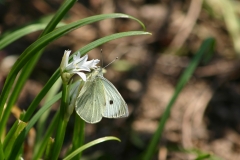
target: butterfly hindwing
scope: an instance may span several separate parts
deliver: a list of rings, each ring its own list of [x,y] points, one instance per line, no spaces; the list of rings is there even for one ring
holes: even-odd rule
[[[101,83],[101,80],[97,78],[95,79],[90,81],[86,81],[78,96],[77,100],[75,105],[77,114],[88,123],[95,123],[99,122],[102,118],[102,112],[103,106],[105,102],[103,86],[98,84]]]
[[[103,85],[105,100],[105,105],[103,109],[101,110],[103,111],[102,113],[103,117],[111,118],[115,118],[126,117],[128,116],[128,111],[126,102],[124,100],[118,91],[112,83],[102,76],[101,76],[98,78],[102,80],[101,81]]]

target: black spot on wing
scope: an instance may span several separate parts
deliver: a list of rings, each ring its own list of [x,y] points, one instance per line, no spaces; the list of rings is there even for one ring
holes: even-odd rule
[[[113,100],[110,100],[109,103],[112,104],[113,104]]]

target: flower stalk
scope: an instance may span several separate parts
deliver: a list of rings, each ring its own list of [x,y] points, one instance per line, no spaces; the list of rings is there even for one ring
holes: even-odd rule
[[[95,60],[87,61],[88,57],[86,54],[84,57],[80,57],[80,53],[77,53],[79,54],[73,56],[73,61],[69,63],[69,56],[71,52],[70,50],[66,50],[64,53],[60,67],[60,72],[62,80],[62,97],[60,109],[60,113],[59,122],[57,127],[56,138],[53,147],[53,151],[51,155],[50,159],[54,160],[57,159],[60,153],[63,142],[65,135],[66,128],[70,117],[74,110],[74,105],[77,97],[78,89],[75,88],[80,88],[81,83],[78,83],[79,87],[72,87],[71,89],[70,85],[68,85],[73,75],[77,75],[84,81],[86,81],[86,76],[84,72],[90,72],[91,70],[92,69],[97,67],[96,65],[99,61],[100,60]],[[69,92],[69,86],[70,90]]]
[[[63,83],[62,88],[63,86],[62,94],[62,98],[61,102],[60,111],[59,122],[57,127],[56,136],[53,147],[53,151],[50,159],[55,160],[57,160],[60,153],[63,142],[65,135],[66,128],[70,115],[66,114],[65,115],[68,105],[68,88],[67,84]]]

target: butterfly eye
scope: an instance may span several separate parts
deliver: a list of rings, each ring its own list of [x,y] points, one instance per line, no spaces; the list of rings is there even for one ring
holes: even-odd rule
[[[110,100],[109,103],[112,104],[113,104],[113,100]]]

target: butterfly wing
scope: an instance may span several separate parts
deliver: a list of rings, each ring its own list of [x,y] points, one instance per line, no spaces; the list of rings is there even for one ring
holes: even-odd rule
[[[104,94],[104,90],[100,79],[99,78],[95,78],[95,79],[90,81],[86,81],[83,87],[80,92],[76,101],[75,108],[78,115],[87,122],[90,123],[95,123],[99,122],[102,118],[102,111],[105,101]]]
[[[98,78],[101,79],[101,83],[102,82],[105,95],[105,103],[106,103],[102,111],[103,111],[102,114],[103,117],[112,118],[127,117],[128,115],[128,110],[126,102],[124,100],[121,95],[112,83],[102,76]]]

